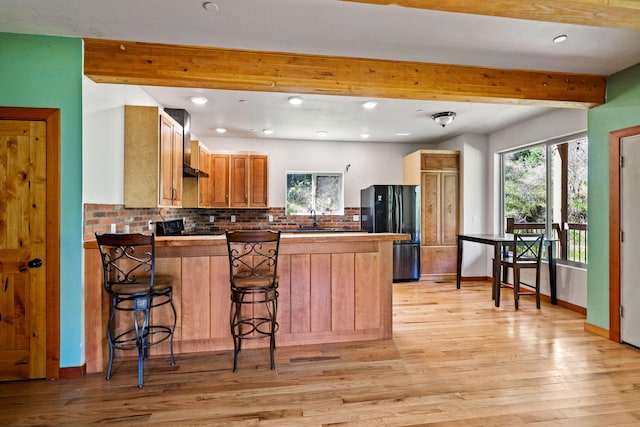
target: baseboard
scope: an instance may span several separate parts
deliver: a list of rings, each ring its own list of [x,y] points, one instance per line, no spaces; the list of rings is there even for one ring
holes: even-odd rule
[[[586,316],[586,312],[587,312],[586,308],[569,302],[558,299],[557,301],[557,305]],[[546,295],[540,294],[541,300],[546,302],[551,303],[551,297]]]
[[[461,278],[461,282],[470,281],[483,281],[492,282],[492,278],[488,276],[462,276]]]
[[[570,310],[586,316],[586,308],[569,302],[557,299],[557,305]],[[473,276],[461,277],[461,282],[472,281],[484,281],[492,283],[492,278],[487,276],[486,277],[480,276],[475,277]],[[542,301],[549,303],[551,303],[551,297],[546,295],[542,294],[540,296]],[[608,330],[605,335],[608,337]]]
[[[589,332],[607,339],[610,339],[609,332],[609,330],[589,323],[588,322],[584,322],[584,331]]]
[[[59,379],[65,379],[80,378],[86,375],[86,363],[81,366],[77,367],[68,367],[59,369]]]
[[[454,281],[455,283],[456,278],[456,274],[445,273],[443,274],[421,274],[419,281]]]

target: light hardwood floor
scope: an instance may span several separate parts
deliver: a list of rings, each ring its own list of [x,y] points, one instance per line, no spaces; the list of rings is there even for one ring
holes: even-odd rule
[[[505,291],[500,309],[493,306],[488,282],[463,282],[461,290],[455,290],[455,282],[394,284],[394,339],[385,341],[282,348],[276,350],[277,370],[269,371],[267,349],[245,350],[239,356],[239,372],[233,374],[231,352],[178,355],[176,368],[169,367],[165,357],[148,360],[144,389],[136,389],[136,360],[116,359],[114,376],[107,382],[101,374],[79,379],[0,383],[0,425],[86,425],[90,424],[184,426],[484,426],[640,426],[640,352],[583,331],[584,316],[543,302],[541,311],[536,311],[534,299],[524,298],[517,313],[513,308],[512,293]]]

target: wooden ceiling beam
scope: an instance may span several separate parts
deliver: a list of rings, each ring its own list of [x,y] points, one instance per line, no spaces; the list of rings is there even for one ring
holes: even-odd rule
[[[108,83],[235,90],[352,96],[404,99],[498,103],[574,108],[588,108],[605,103],[605,76],[538,71],[498,69],[468,66],[272,52],[227,49],[92,39],[85,39],[84,74],[99,83]]]
[[[446,0],[341,0],[345,1],[381,5],[395,5],[404,7],[471,14],[501,17],[602,27],[640,30],[640,3],[636,0],[575,0],[559,1],[548,0],[528,1],[512,0],[490,1]]]

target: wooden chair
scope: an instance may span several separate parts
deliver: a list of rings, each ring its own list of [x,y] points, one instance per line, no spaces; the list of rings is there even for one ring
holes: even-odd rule
[[[270,337],[270,356],[271,370],[275,369],[274,351],[275,347],[275,334],[278,328],[277,317],[278,280],[277,267],[280,236],[280,231],[259,230],[261,231],[226,231],[229,261],[231,297],[230,326],[234,344],[234,358],[233,371],[237,372],[237,358],[241,348],[242,340],[263,338]]]
[[[504,288],[513,288],[515,309],[519,309],[519,296],[536,296],[536,308],[540,310],[540,270],[542,250],[543,246],[544,234],[519,233],[521,234],[514,234],[513,244],[510,249],[500,261],[501,267],[504,269],[512,268],[513,272],[513,284],[507,283],[506,277],[499,285]],[[535,284],[530,284],[526,283],[521,280],[521,269],[535,269]],[[522,285],[527,289],[521,289]]]
[[[170,362],[173,367],[175,363],[173,353],[173,337],[177,318],[172,296],[172,277],[155,275],[155,252],[154,235],[136,234],[95,234],[103,263],[103,286],[110,299],[110,309],[107,327],[107,337],[110,351],[107,380],[111,379],[114,350],[137,350],[138,360],[138,388],[143,387],[143,377],[144,361],[147,357],[149,347],[169,339],[170,345]],[[168,306],[173,320],[167,325],[156,325],[151,322],[151,311],[163,306]],[[131,319],[125,318],[124,313],[131,313]]]

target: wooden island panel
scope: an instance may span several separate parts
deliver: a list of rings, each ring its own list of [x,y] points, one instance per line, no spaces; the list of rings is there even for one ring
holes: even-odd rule
[[[282,234],[279,261],[279,285],[277,345],[282,346],[384,339],[391,339],[392,242],[406,236],[395,234],[334,233],[320,233],[316,235]],[[231,350],[233,346],[229,330],[229,273],[225,236],[185,237],[160,237],[156,238],[157,274],[170,274],[177,278],[174,285],[174,300],[178,316],[173,350],[178,353]],[[104,329],[108,313],[108,300],[101,286],[101,267],[97,247],[94,241],[85,243],[86,287],[93,290],[86,293],[86,351],[87,372],[102,372],[109,358]],[[168,310],[159,310],[154,315],[154,321],[169,324],[170,314]],[[267,347],[269,340],[250,340],[243,343],[244,348]],[[167,342],[151,349],[151,354],[167,354],[169,350]]]

